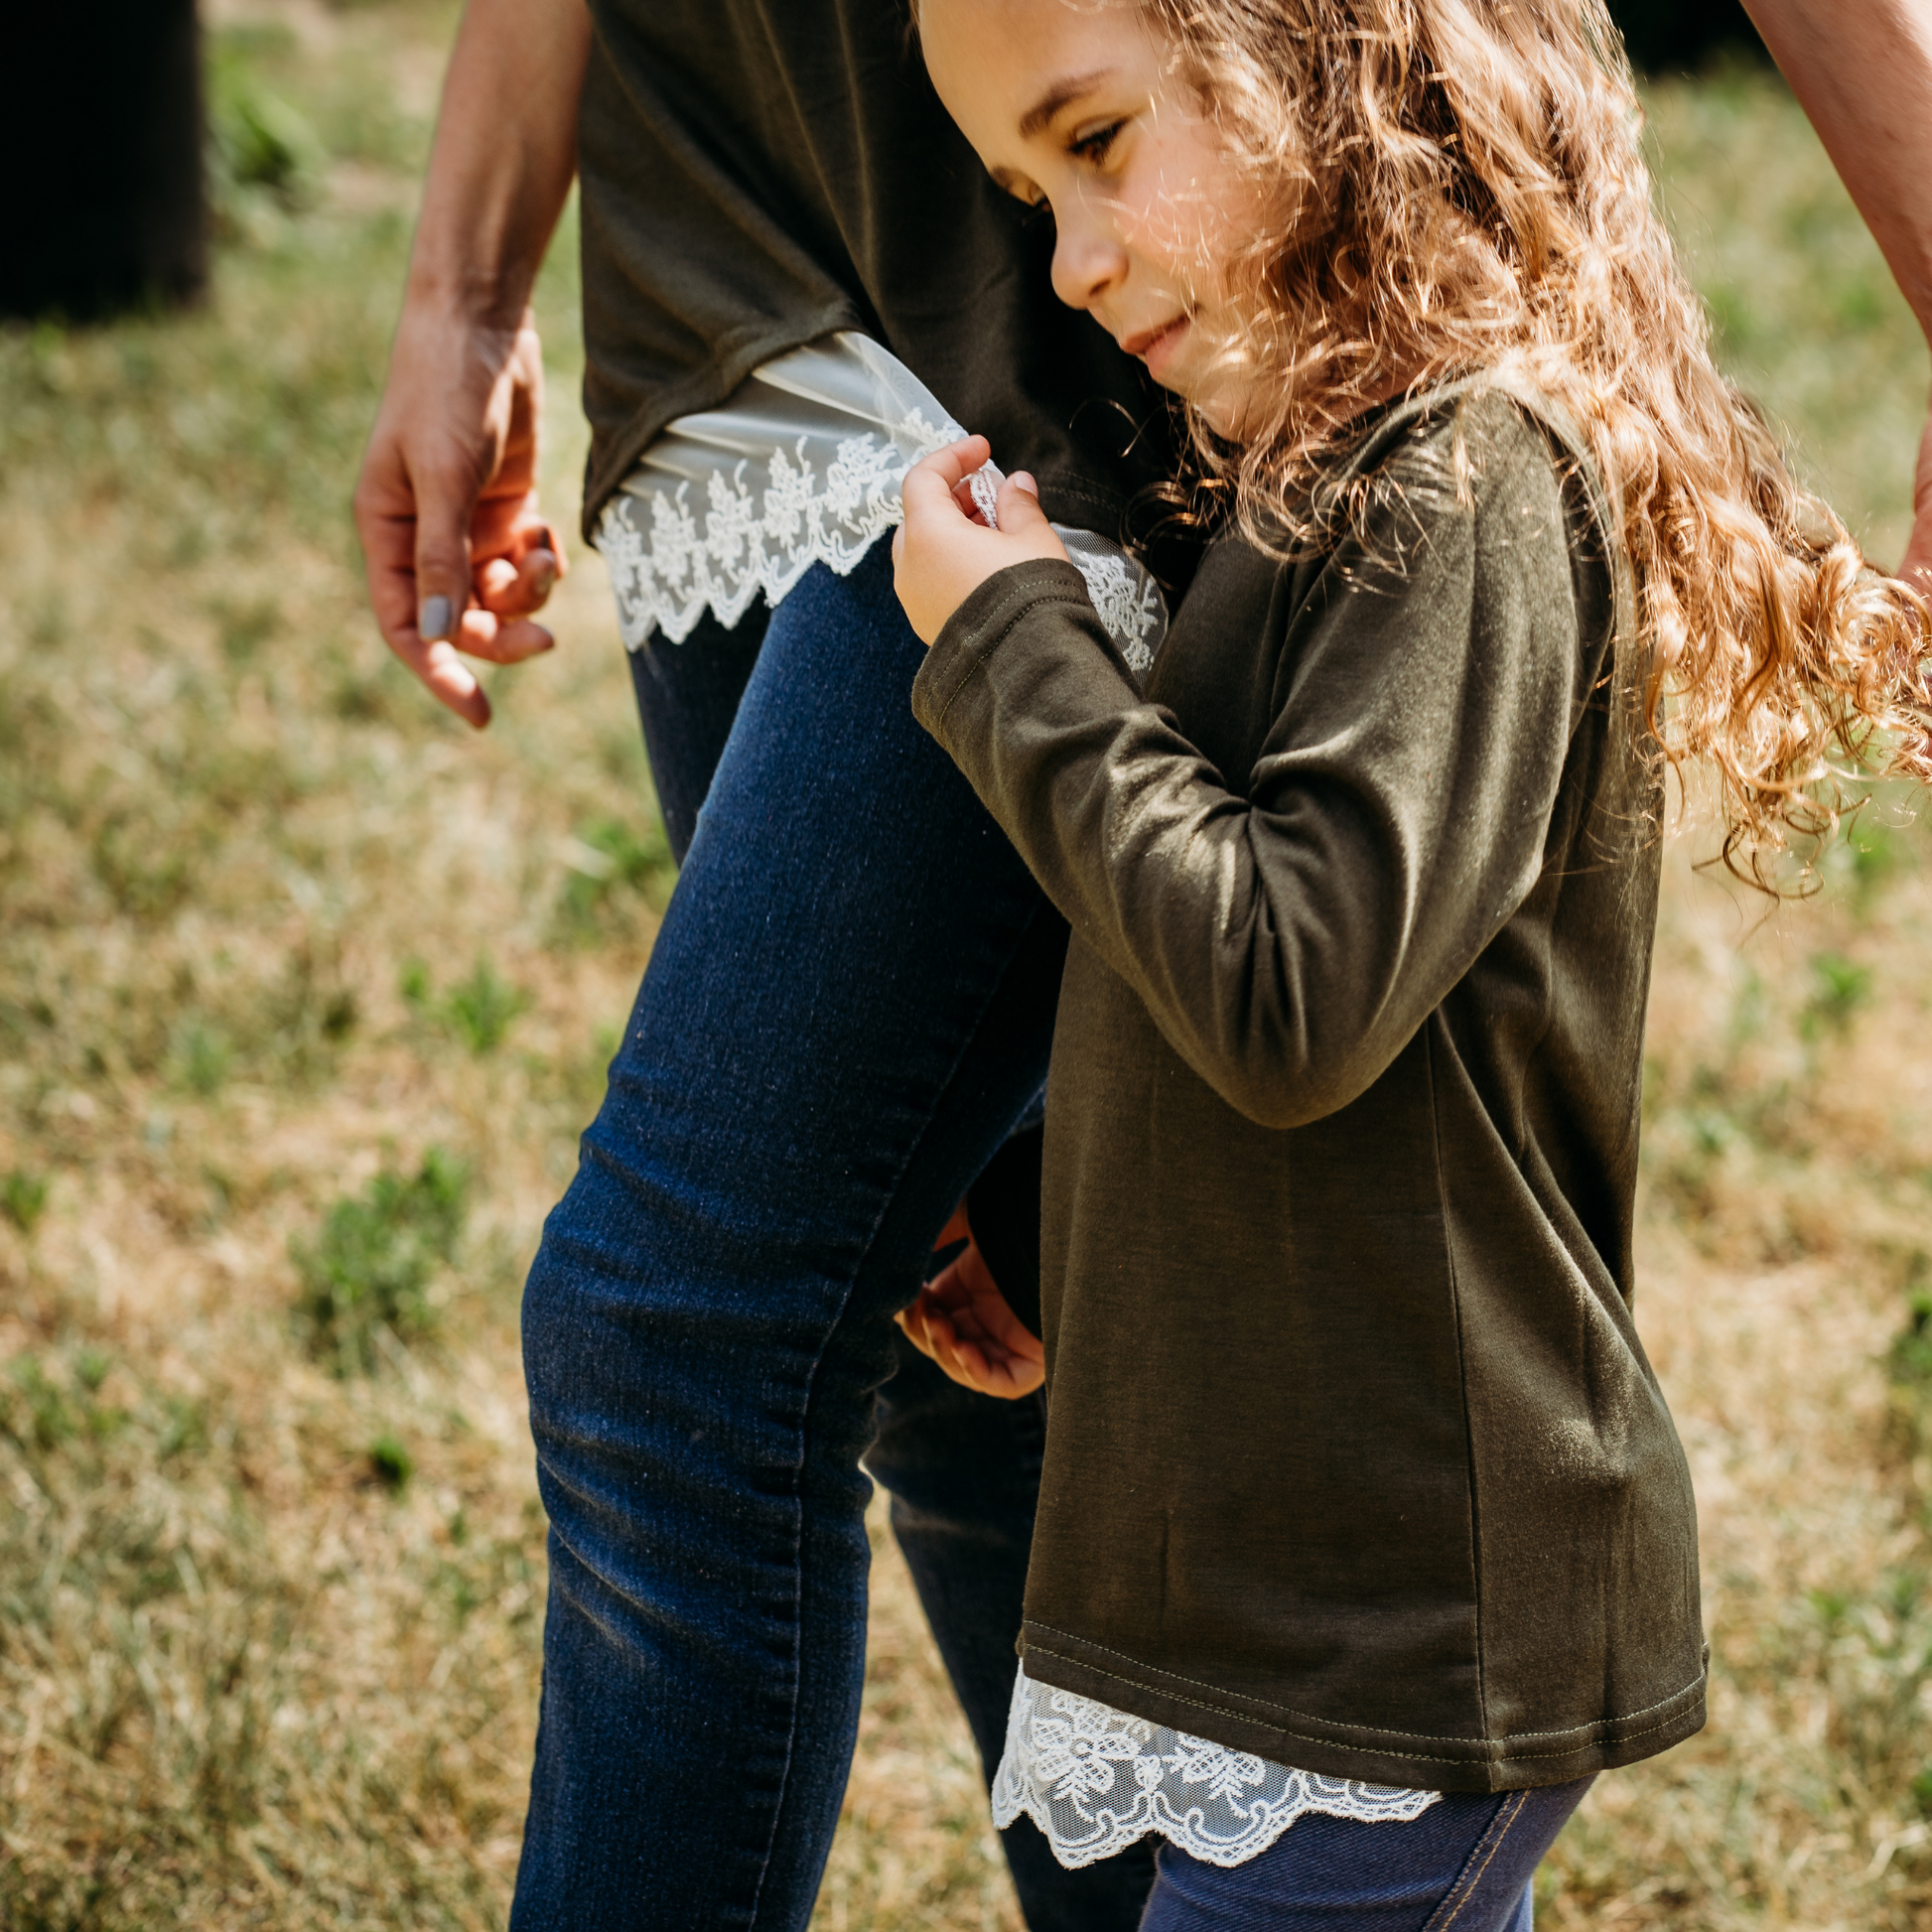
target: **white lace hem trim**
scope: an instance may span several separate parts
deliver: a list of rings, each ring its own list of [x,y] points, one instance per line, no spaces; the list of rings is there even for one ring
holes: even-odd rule
[[[993,1786],[994,1821],[1003,1830],[1024,1812],[1035,1820],[1061,1865],[1072,1869],[1098,1862],[1148,1834],[1158,1834],[1198,1860],[1226,1868],[1266,1852],[1299,1818],[1313,1812],[1364,1823],[1410,1823],[1437,1802],[1441,1793],[1391,1788],[1305,1772],[1135,1718],[1093,1700],[1029,1679],[1023,1668],[1016,1679],[1006,1746]]]
[[[902,520],[899,487],[907,469],[965,434],[905,366],[865,336],[848,332],[789,352],[761,367],[722,408],[677,419],[650,447],[602,513],[596,543],[611,573],[624,644],[636,650],[655,632],[681,642],[708,611],[727,627],[737,623],[759,594],[774,608],[818,562],[843,576]],[[1120,548],[1091,532],[1055,525],[1088,588],[1101,621],[1137,678],[1145,672],[1168,629],[1166,602],[1150,575]],[[989,465],[988,488],[974,493],[986,509],[999,474]]]

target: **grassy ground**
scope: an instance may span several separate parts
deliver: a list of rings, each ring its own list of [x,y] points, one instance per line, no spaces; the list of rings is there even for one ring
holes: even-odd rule
[[[473,740],[390,667],[361,610],[345,500],[378,381],[451,9],[443,0],[230,1],[215,22],[225,236],[208,311],[93,332],[0,332],[0,1927],[30,1929],[499,1926],[514,1865],[537,1680],[543,1554],[516,1364],[515,1296],[543,1214],[563,1185],[670,881],[596,561],[566,585],[556,656],[494,681],[499,724]],[[1932,1749],[1925,1744],[1932,1627],[1932,1147],[1923,966],[1932,913],[1925,834],[1892,808],[1832,853],[1822,897],[1770,920],[1673,856],[1653,1015],[1641,1309],[1701,1485],[1716,1687],[1711,1729],[1662,1761],[1604,1781],[1545,1871],[1549,1922],[1623,1927],[1911,1927],[1932,1917]],[[1674,215],[1741,367],[1880,556],[1896,551],[1926,369],[1909,321],[1791,103],[1762,77],[1661,91],[1654,114]],[[894,1557],[881,1549],[865,1733],[818,1926],[1016,1927],[966,1743]],[[582,455],[569,248],[541,294],[553,366],[552,504],[567,515]]]

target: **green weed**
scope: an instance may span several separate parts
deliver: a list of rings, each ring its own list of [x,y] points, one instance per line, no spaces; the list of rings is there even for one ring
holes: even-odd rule
[[[327,166],[327,156],[311,123],[282,96],[265,85],[256,66],[264,41],[243,31],[213,35],[207,69],[210,173],[217,203],[232,219],[235,200],[244,190],[266,193],[288,211],[298,211],[314,202]]]
[[[1820,953],[1809,962],[1814,986],[1800,1019],[1800,1028],[1806,1039],[1816,1039],[1823,1031],[1842,1037],[1849,1029],[1855,1016],[1871,999],[1873,983],[1871,969],[1835,953]]]
[[[225,1031],[198,1017],[186,1021],[176,1032],[170,1055],[172,1069],[177,1083],[204,1097],[213,1096],[228,1078],[234,1055],[232,1041]]]
[[[407,1485],[415,1469],[414,1457],[393,1433],[384,1432],[367,1449],[367,1462],[377,1481],[390,1491],[398,1491]]]
[[[480,954],[470,975],[451,989],[442,1007],[449,1025],[474,1054],[483,1055],[493,1051],[502,1041],[515,1018],[529,1006],[528,995],[500,977],[487,957]]]
[[[22,1233],[31,1234],[39,1223],[46,1209],[49,1195],[49,1183],[45,1175],[26,1170],[17,1168],[10,1171],[0,1182],[0,1210]]]
[[[569,874],[558,911],[564,937],[582,942],[604,933],[628,897],[661,909],[677,875],[661,826],[653,823],[641,837],[627,820],[606,816],[581,827],[563,849]]]
[[[417,957],[411,957],[404,962],[398,973],[398,992],[407,1005],[418,1012],[427,1011],[433,992],[433,983],[427,963]]]
[[[375,1364],[379,1329],[405,1340],[427,1334],[434,1325],[434,1311],[425,1294],[436,1271],[451,1260],[465,1220],[468,1171],[440,1150],[431,1149],[413,1178],[388,1170],[376,1176],[360,1196],[339,1199],[330,1209],[313,1241],[293,1241],[290,1250],[303,1286],[297,1310],[310,1331],[314,1347],[342,1375],[368,1372]]]

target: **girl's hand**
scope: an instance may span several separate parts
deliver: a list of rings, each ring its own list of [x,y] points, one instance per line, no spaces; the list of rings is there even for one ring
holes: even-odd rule
[[[893,541],[896,589],[915,633],[930,646],[950,617],[982,582],[1011,565],[1035,559],[1066,559],[1066,552],[1041,511],[1033,479],[1022,472],[1004,482],[996,500],[997,530],[988,527],[972,515],[965,483],[992,455],[986,439],[974,435],[933,455],[908,472],[901,489],[905,520]]]
[[[985,1395],[1013,1400],[1035,1392],[1044,1381],[1043,1346],[1013,1312],[1002,1296],[972,1235],[963,1202],[934,1245],[939,1248],[964,1237],[968,1246],[897,1318],[909,1339],[954,1381]]]

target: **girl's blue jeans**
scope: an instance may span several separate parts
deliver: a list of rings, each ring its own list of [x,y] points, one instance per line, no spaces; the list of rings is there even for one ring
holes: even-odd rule
[[[551,1561],[541,1712],[514,1932],[791,1932],[807,1923],[832,1838],[857,1727],[866,1636],[868,1467],[894,1494],[894,1525],[984,1757],[1000,1751],[1038,1475],[1042,1412],[961,1392],[900,1343],[890,1317],[916,1292],[936,1231],[1041,1085],[1065,929],[957,771],[911,718],[908,693],[922,650],[897,607],[884,543],[844,581],[818,567],[767,622],[650,647],[632,667],[669,832],[689,850],[575,1179],[549,1220],[525,1292],[522,1336]],[[1067,1874],[1024,1820],[1005,1839],[1033,1932],[1128,1932],[1153,1879],[1149,1848]]]
[[[1264,1854],[1232,1868],[1219,1868],[1164,1844],[1158,1852],[1158,1877],[1140,1932],[1532,1932],[1535,1867],[1592,1781],[1587,1778],[1563,1785],[1496,1795],[1449,1794],[1413,1822],[1368,1824],[1316,1815],[1303,1816]]]

